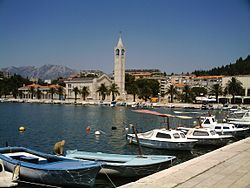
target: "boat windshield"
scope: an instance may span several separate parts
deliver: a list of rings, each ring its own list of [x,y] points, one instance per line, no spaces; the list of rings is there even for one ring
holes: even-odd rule
[[[163,133],[158,132],[156,136],[156,138],[162,138],[171,139],[171,135]]]
[[[174,133],[173,136],[175,138],[180,138],[180,135],[178,133]]]
[[[205,124],[210,124],[210,123],[209,119],[206,119],[204,123]]]
[[[148,138],[152,136],[153,135],[153,131],[149,131],[149,132],[142,133],[141,135],[143,135],[143,137],[147,137]]]
[[[216,135],[216,132],[213,130],[210,131],[211,135]]]
[[[181,137],[184,138],[185,138],[185,134],[184,133],[180,133]]]
[[[206,132],[202,131],[194,131],[193,134],[193,136],[208,136],[210,135]]]

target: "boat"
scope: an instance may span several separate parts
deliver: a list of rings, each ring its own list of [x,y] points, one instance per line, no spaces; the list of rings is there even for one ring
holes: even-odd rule
[[[5,168],[3,164],[3,162],[0,158],[0,187],[14,187],[18,185],[18,183],[16,182],[14,182],[13,178],[14,176],[12,175],[14,174],[7,171],[5,171]]]
[[[138,110],[131,110],[138,113],[140,113],[154,115],[162,117],[167,118],[167,128],[155,129],[142,133],[136,134],[136,131],[132,131],[135,133],[133,134],[127,134],[126,137],[127,141],[130,143],[136,144],[147,147],[159,149],[178,150],[192,150],[192,149],[197,141],[198,140],[188,139],[186,138],[185,134],[181,131],[173,129],[170,129],[169,121],[169,117],[174,118],[191,119],[187,116],[178,116],[169,114],[165,114],[155,111],[140,109]]]
[[[24,182],[37,183],[41,185],[49,186],[70,187],[93,187],[97,175],[101,167],[99,163],[92,161],[82,161],[69,159],[65,158],[65,157],[47,154],[23,147],[5,147],[0,149],[0,159],[2,160],[6,170],[13,173],[14,169],[19,166],[19,176],[20,182]]]
[[[250,111],[246,111],[248,112],[245,112],[243,116],[239,117],[228,117],[227,119],[228,123],[234,124],[238,127],[250,127]],[[235,113],[234,115],[236,115]]]
[[[200,117],[201,123],[201,127],[205,128],[209,128],[213,129],[217,133],[220,135],[232,135],[235,137],[245,137],[249,131],[249,128],[247,127],[237,127],[233,124],[227,123],[218,123],[214,116],[202,116],[204,117]]]
[[[213,129],[207,128],[190,128],[187,133],[186,135],[188,139],[194,139],[199,141],[195,144],[198,145],[209,145],[218,146],[223,146],[227,144],[233,137],[232,135],[220,135],[216,133]]]
[[[128,177],[140,177],[152,174],[159,171],[167,168],[172,165],[172,163],[176,158],[175,156],[161,155],[128,155],[114,154],[98,152],[87,152],[75,150],[66,150],[66,157],[76,159],[96,161],[103,163],[102,167],[99,173],[102,174],[108,174],[109,176]]]
[[[138,138],[137,141],[136,134],[127,134],[126,138],[129,143],[138,144],[139,139],[139,144],[142,146],[152,148],[160,149],[177,150],[192,150],[192,149],[197,142],[197,140],[193,139],[188,139],[182,131],[163,128],[161,129],[154,129],[143,133],[139,133],[137,134]]]

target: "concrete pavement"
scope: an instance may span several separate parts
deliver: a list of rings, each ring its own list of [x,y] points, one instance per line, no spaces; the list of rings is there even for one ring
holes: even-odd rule
[[[174,188],[212,188],[216,187],[225,188],[250,188],[250,137],[247,138],[221,148],[196,158],[190,160],[162,171],[143,178],[135,182],[130,183],[119,187],[122,188]]]

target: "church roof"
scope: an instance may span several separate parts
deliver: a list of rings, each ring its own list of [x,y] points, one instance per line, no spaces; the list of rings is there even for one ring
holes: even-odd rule
[[[121,36],[120,35],[117,45],[118,48],[123,48],[123,44]]]

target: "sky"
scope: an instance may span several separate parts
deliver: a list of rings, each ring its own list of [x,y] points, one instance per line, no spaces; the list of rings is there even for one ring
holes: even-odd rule
[[[27,66],[31,65],[39,67],[45,64],[63,65],[76,70],[86,70],[91,69],[104,71],[106,73],[112,73],[114,66],[114,48],[118,41],[120,31],[121,32],[123,43],[126,49],[126,69],[158,69],[169,74],[174,73],[191,72],[195,70],[207,70],[234,62],[241,57],[245,59],[250,53],[250,0],[128,0],[124,1],[110,0],[0,0],[0,68],[12,66]]]

